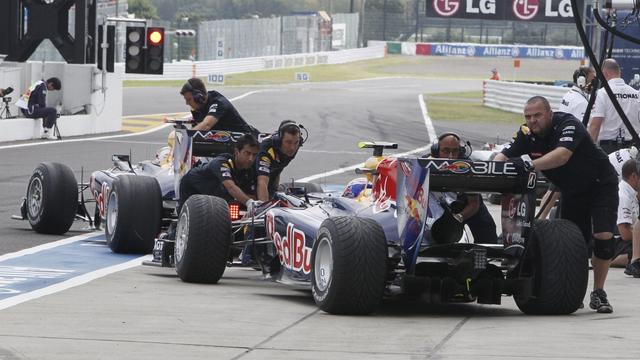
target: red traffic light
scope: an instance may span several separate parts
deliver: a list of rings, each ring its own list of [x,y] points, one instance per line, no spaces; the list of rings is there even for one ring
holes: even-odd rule
[[[148,39],[151,44],[156,45],[161,43],[163,39],[163,35],[161,31],[155,30],[149,32]]]

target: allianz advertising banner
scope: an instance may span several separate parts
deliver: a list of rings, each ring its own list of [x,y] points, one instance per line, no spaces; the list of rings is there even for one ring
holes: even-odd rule
[[[562,22],[564,23],[573,22],[573,15],[571,5],[571,0],[426,0],[426,16],[431,17],[475,19],[547,22]],[[582,11],[583,3],[584,0],[578,0],[579,11]]]

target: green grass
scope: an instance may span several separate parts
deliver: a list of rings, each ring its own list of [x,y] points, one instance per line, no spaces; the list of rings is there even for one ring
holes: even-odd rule
[[[225,86],[261,85],[282,84],[295,82],[295,73],[300,72],[308,72],[311,82],[320,82],[354,80],[383,76],[398,75],[403,76],[422,76],[421,72],[405,72],[401,73],[384,71],[387,66],[399,66],[416,63],[416,58],[405,56],[389,56],[379,59],[361,61],[337,65],[321,65],[272,70],[260,71],[226,75]],[[126,80],[123,83],[125,87],[160,86],[171,87],[182,86],[184,80],[158,80],[148,81]],[[202,78],[203,82],[208,79]]]
[[[517,125],[523,123],[523,118],[521,114],[513,113],[483,106],[481,102],[482,96],[481,92],[464,92],[462,93],[443,93],[426,95],[426,103],[429,114],[431,118],[437,121],[469,121],[489,123],[502,122]],[[455,101],[458,99],[466,99],[463,101]],[[470,99],[479,101],[467,101]]]

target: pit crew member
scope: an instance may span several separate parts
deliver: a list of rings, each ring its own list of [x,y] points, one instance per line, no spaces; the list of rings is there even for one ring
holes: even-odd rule
[[[186,104],[190,106],[193,120],[196,123],[192,129],[201,131],[216,130],[223,130],[246,133],[250,133],[257,137],[259,132],[257,129],[247,123],[228,99],[217,91],[207,91],[202,80],[195,78],[190,78],[183,86],[180,93],[185,99]]]
[[[573,80],[574,85],[572,87],[562,98],[558,111],[572,114],[573,116],[582,121],[588,105],[590,95],[589,91],[593,80],[595,77],[595,70],[588,66],[581,66],[576,70],[574,71]]]
[[[638,217],[639,211],[637,192],[640,188],[640,177],[638,165],[636,159],[630,159],[625,162],[622,167],[622,179],[619,184],[619,203],[617,215],[617,222],[619,237],[616,237],[616,246],[615,257],[610,265],[626,267],[629,263],[632,256],[632,239],[633,225]]]
[[[255,175],[253,166],[259,147],[256,138],[250,134],[246,134],[237,141],[234,151],[234,155],[228,154],[220,154],[209,162],[191,169],[180,181],[180,196],[177,209],[178,215],[183,205],[190,195],[201,194],[217,196],[229,201],[234,200],[247,205],[248,211],[252,211],[256,207],[255,200]]]
[[[601,88],[597,93],[596,98],[590,120],[588,124],[588,131],[594,141],[597,141],[604,151],[608,154],[618,149],[631,146],[631,136],[615,108],[605,89]],[[620,78],[621,74],[620,68],[617,62],[613,59],[606,59],[602,65],[602,70],[605,77],[616,97],[622,109],[637,132],[640,127],[640,105],[638,91],[625,84],[624,80]]]
[[[463,224],[468,225],[472,233],[474,239],[474,243],[488,243],[493,244],[497,243],[497,236],[496,225],[480,195],[473,195],[459,194],[457,199],[466,203],[463,209],[458,214],[453,214],[454,218]],[[454,133],[447,132],[440,135],[437,141],[431,147],[431,157],[454,159],[466,159],[466,149],[462,143],[460,136]]]
[[[614,255],[615,247],[613,233],[616,226],[616,213],[618,206],[618,180],[617,175],[606,154],[595,145],[582,123],[571,114],[561,113],[553,113],[547,99],[541,96],[534,96],[528,100],[524,108],[525,126],[521,127],[514,139],[494,160],[501,161],[527,154],[533,159],[533,166],[540,171],[561,190],[563,201],[561,217],[575,223],[580,229],[586,241],[592,246],[593,252],[594,288],[590,296],[590,307],[600,313],[611,313],[613,309],[607,298],[604,286],[610,262]]]
[[[301,133],[302,126],[291,120],[284,120],[280,124],[277,132],[270,137],[263,140],[260,145],[260,151],[256,159],[255,169],[257,176],[257,199],[263,202],[268,201],[275,193],[279,184],[280,174],[284,169],[295,157],[304,140]]]

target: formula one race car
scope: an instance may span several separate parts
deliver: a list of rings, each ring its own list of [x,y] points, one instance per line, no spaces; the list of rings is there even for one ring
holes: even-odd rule
[[[175,266],[180,279],[190,282],[217,283],[231,260],[232,249],[268,244],[265,253],[274,255],[270,258],[262,256],[260,262],[274,280],[311,289],[315,302],[322,310],[335,314],[365,314],[374,311],[385,296],[401,293],[433,302],[474,302],[500,305],[502,295],[512,295],[521,311],[530,314],[568,314],[577,310],[585,295],[588,277],[585,241],[576,225],[564,220],[534,221],[536,176],[522,160],[502,162],[411,158],[382,158],[382,149],[398,147],[389,143],[363,143],[362,147],[373,148],[375,166],[359,170],[373,180],[359,192],[345,191],[342,196],[321,196],[317,202],[295,201],[294,197],[279,193],[268,208],[256,217],[232,223],[225,202],[218,198],[199,195],[188,198],[179,217],[176,241],[157,240],[154,252],[154,265]],[[449,202],[438,200],[448,192],[474,193],[487,192],[502,194],[502,244],[486,244],[459,242],[464,228],[451,214]]]
[[[235,141],[245,134],[225,131],[200,132],[186,129],[186,121],[174,120],[175,132],[169,138],[169,146],[159,150],[154,160],[146,160],[132,166],[129,155],[112,155],[113,167],[92,172],[88,183],[76,181],[73,171],[66,165],[58,163],[42,163],[37,166],[28,183],[26,196],[23,201],[20,216],[13,216],[14,219],[27,220],[35,231],[47,234],[65,234],[76,219],[87,221],[93,229],[98,229],[103,221],[107,243],[114,253],[148,253],[152,251],[155,239],[162,230],[167,228],[175,215],[175,190],[180,178],[192,167],[192,159],[214,156],[221,153],[232,153]],[[87,207],[87,203],[96,202],[93,217]],[[85,199],[84,190],[90,191],[93,199]]]

